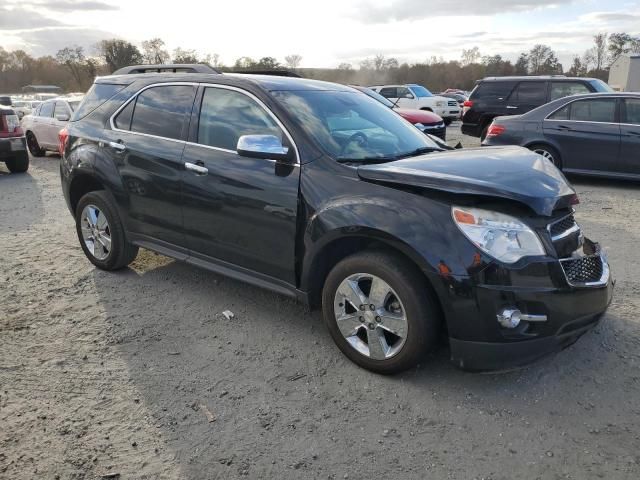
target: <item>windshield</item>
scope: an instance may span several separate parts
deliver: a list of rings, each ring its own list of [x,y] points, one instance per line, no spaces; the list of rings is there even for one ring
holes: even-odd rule
[[[410,88],[417,97],[421,98],[428,97],[432,97],[433,95],[429,90],[422,86],[418,85],[410,85]]]
[[[591,84],[594,88],[596,92],[613,92],[614,90],[607,84],[601,80],[597,79],[591,81]]]
[[[72,101],[68,102],[68,103],[70,107],[71,107],[72,111],[76,111],[80,103],[80,101]]]
[[[329,155],[340,161],[386,161],[418,154],[422,150],[441,150],[435,143],[401,117],[377,101],[356,92],[328,91],[277,91],[272,94],[291,114],[304,129]]]
[[[375,91],[368,88],[359,88],[358,90],[364,93],[370,97],[378,101],[389,108],[394,108],[395,104]]]

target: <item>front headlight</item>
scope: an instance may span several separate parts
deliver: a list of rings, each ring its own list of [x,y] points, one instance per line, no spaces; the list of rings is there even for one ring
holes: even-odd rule
[[[475,208],[464,208],[452,206],[452,216],[456,224],[462,232],[470,241],[487,254],[504,263],[513,263],[526,256],[545,255],[545,250],[537,234],[525,224],[516,218],[502,213]]]
[[[446,106],[446,102],[444,101],[436,101],[435,105],[438,107],[444,107]]]

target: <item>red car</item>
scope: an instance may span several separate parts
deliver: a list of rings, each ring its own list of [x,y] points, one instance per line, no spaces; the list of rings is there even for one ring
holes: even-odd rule
[[[349,85],[392,109],[408,121],[416,126],[426,134],[430,134],[446,140],[446,125],[441,117],[430,111],[413,109],[405,109],[399,108],[392,102],[378,93],[369,88],[355,85]]]

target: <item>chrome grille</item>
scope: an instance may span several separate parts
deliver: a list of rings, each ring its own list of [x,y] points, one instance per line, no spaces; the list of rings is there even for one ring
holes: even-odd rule
[[[608,274],[606,265],[601,256],[595,255],[561,260],[561,265],[570,284],[575,285],[581,285],[598,284],[603,282],[603,280]]]
[[[571,235],[572,233],[579,232],[580,228],[576,222],[573,213],[572,213],[550,224],[549,224],[547,228],[551,236],[552,241],[555,241]]]
[[[449,100],[448,102],[448,106],[458,106],[458,102],[455,100]]]

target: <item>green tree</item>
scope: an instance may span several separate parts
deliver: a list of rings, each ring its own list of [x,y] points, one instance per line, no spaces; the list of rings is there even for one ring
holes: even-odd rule
[[[138,48],[133,44],[127,41],[118,39],[112,39],[99,42],[97,46],[97,51],[99,56],[107,66],[110,72],[129,65],[134,65],[142,63],[143,57]]]
[[[164,64],[168,62],[171,57],[165,48],[165,42],[159,38],[154,38],[142,42],[142,48],[144,61],[148,64]]]
[[[529,71],[529,59],[526,53],[521,53],[515,65],[514,71],[516,75],[528,75]]]

